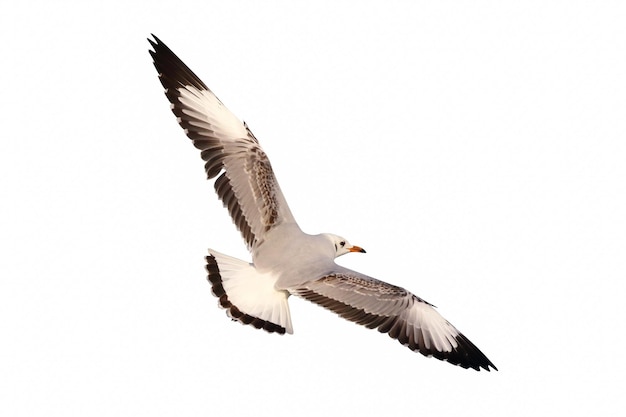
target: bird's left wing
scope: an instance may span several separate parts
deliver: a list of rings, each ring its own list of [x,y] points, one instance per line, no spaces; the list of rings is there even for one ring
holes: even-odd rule
[[[331,310],[346,319],[371,328],[375,328],[395,339],[412,350],[417,351],[426,356],[431,356],[465,368],[482,369],[489,371],[489,367],[498,370],[489,359],[469,340],[435,310],[434,306],[404,289],[342,267],[337,267],[336,271],[311,281],[291,292]]]

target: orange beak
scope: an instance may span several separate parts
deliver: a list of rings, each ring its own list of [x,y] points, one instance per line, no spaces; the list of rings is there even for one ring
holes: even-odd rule
[[[362,248],[358,246],[352,246],[349,250],[349,252],[355,252],[366,253],[366,251]]]

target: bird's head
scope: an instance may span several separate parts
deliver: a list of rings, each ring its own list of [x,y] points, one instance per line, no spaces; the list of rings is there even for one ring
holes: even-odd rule
[[[332,234],[327,233],[323,235],[331,241],[334,246],[335,254],[335,258],[350,252],[354,252],[367,253],[364,249],[358,246],[350,244],[345,238]]]

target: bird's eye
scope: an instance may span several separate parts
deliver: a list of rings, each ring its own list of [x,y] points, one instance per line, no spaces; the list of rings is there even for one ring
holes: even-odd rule
[[[345,241],[341,241],[340,243],[341,247],[344,247],[346,242]]]

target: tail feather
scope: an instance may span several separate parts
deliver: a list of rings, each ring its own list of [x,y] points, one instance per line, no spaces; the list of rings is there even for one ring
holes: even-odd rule
[[[230,317],[244,324],[252,325],[257,328],[261,328],[271,333],[275,332],[281,334],[293,332],[287,299],[289,292],[276,290],[274,286],[276,279],[267,274],[260,274],[251,264],[209,249],[209,254],[206,258],[207,264],[208,279],[212,286],[212,293],[219,298],[219,305],[226,310]]]

